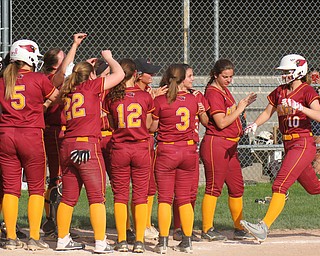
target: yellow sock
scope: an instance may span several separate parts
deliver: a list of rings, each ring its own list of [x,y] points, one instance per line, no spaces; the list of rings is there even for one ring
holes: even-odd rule
[[[69,234],[73,211],[73,207],[61,202],[58,207],[57,214],[57,220],[58,232],[58,236],[59,238],[63,238],[67,235]]]
[[[136,241],[139,241],[143,242],[144,240],[144,234],[146,227],[147,218],[148,212],[148,205],[146,204],[139,204],[135,206],[135,219],[136,237]]]
[[[3,203],[2,202],[3,207],[2,208],[4,220],[5,224],[6,224],[7,238],[14,239],[16,239],[16,225],[18,214],[19,197],[9,194],[4,194]]]
[[[234,227],[237,229],[243,229],[243,228],[240,224],[240,220],[242,219],[243,209],[243,198],[241,197],[236,198],[228,196],[228,202],[231,215],[234,223]]]
[[[171,223],[171,205],[166,203],[159,203],[158,206],[158,224],[160,232],[160,236],[169,236],[169,232]]]
[[[120,242],[124,240],[126,240],[126,228],[127,210],[127,205],[122,203],[115,203],[114,206],[114,208],[115,222],[118,235],[118,242]]]
[[[40,229],[43,211],[44,205],[44,196],[38,195],[32,195],[29,197],[28,206],[28,216],[30,232],[30,238],[37,240],[41,239],[40,238]]]
[[[263,220],[267,226],[269,228],[276,219],[279,216],[283,209],[285,204],[285,194],[277,193],[273,193],[272,196],[272,198],[270,202],[268,210]]]
[[[217,202],[217,197],[206,194],[205,194],[203,199],[202,206],[202,222],[203,220],[202,229],[205,233],[206,232],[213,226],[214,215]]]
[[[179,213],[180,217],[181,225],[183,232],[186,236],[191,236],[192,234],[194,218],[194,212],[191,203],[187,204],[186,204],[179,207]]]
[[[96,204],[91,204],[89,208],[90,214],[90,218],[91,224],[93,228],[94,234],[94,239],[97,240],[104,240],[105,236],[106,228],[106,212],[105,205],[100,203],[94,203]]]
[[[150,228],[152,224],[151,220],[152,216],[152,211],[154,199],[154,198],[153,194],[152,196],[148,196],[148,203],[147,201],[148,208],[147,223],[146,227]]]

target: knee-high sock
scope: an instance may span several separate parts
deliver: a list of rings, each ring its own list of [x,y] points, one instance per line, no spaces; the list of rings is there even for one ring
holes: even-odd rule
[[[150,228],[152,224],[152,212],[154,199],[154,195],[150,196],[148,196],[148,200],[147,203],[148,207],[148,211],[146,227],[149,227]]]
[[[93,228],[94,234],[94,239],[97,240],[104,240],[106,231],[106,209],[104,204],[100,203],[94,203],[96,204],[91,204],[89,208],[90,212],[90,218],[91,224]]]
[[[179,212],[181,223],[182,228],[183,232],[186,236],[191,236],[192,234],[194,219],[194,212],[191,203],[187,204],[186,204],[179,207]]]
[[[40,195],[32,195],[29,197],[28,206],[28,216],[30,232],[30,238],[37,240],[41,239],[40,238],[40,229],[43,211],[44,205],[44,197]]]
[[[73,211],[73,207],[61,202],[58,207],[57,214],[57,218],[58,236],[59,238],[63,238],[67,235],[69,234]]]
[[[16,226],[18,214],[18,210],[19,198],[16,196],[9,194],[4,194],[3,203],[2,202],[3,207],[2,208],[4,220],[5,224],[6,224],[7,238],[14,239],[16,239]]]
[[[118,242],[122,242],[120,241],[126,240],[126,229],[127,211],[127,204],[119,203],[115,203],[114,206],[114,208],[115,222],[118,235]]]
[[[236,198],[228,196],[228,202],[231,215],[234,223],[234,227],[237,229],[243,229],[243,228],[240,224],[240,220],[242,219],[243,209],[243,198],[241,197]]]
[[[285,204],[285,194],[277,193],[273,193],[272,196],[272,198],[270,202],[268,210],[263,220],[268,227],[269,228],[276,219],[279,216],[283,209]]]
[[[217,201],[218,198],[217,197],[206,194],[205,194],[203,199],[202,206],[202,217],[203,223],[202,229],[205,233],[206,232],[213,226],[214,215]]]
[[[136,237],[136,241],[140,241],[143,242],[144,240],[144,234],[146,227],[148,212],[148,205],[146,204],[137,204],[139,205],[135,205],[135,227]]]
[[[167,203],[159,203],[158,206],[158,223],[160,234],[160,236],[169,236],[169,232],[171,223],[171,205]]]
[[[173,206],[173,213],[174,229],[182,228],[181,227],[181,223],[180,219],[179,208],[174,199]],[[195,200],[191,202],[191,204],[194,212],[195,203],[196,201]]]

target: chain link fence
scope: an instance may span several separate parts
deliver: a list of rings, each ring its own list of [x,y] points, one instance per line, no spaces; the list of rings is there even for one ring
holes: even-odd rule
[[[194,69],[196,77],[195,86],[203,91],[208,79],[210,69],[218,58],[229,58],[234,62],[236,75],[231,90],[237,101],[244,97],[249,91],[258,92],[258,100],[246,110],[246,122],[253,122],[267,104],[267,95],[278,85],[274,68],[278,65],[282,56],[291,53],[301,54],[308,60],[310,69],[319,69],[320,46],[318,47],[320,20],[318,16],[320,5],[318,0],[285,0],[281,1],[269,0],[240,0],[236,1],[222,0],[156,0],[152,1],[142,0],[95,1],[87,0],[69,1],[65,0],[51,1],[38,1],[12,0],[12,24],[10,33],[13,41],[26,37],[37,42],[42,53],[53,47],[60,47],[67,52],[72,43],[72,35],[77,32],[88,32],[88,37],[79,48],[76,61],[99,56],[101,50],[107,48],[111,49],[116,59],[141,57],[148,58],[154,63],[163,66],[154,82],[156,87],[162,72],[172,63],[187,61]],[[257,134],[272,136],[258,141],[258,137],[243,137],[239,146],[239,154],[246,180],[268,181],[274,177],[280,165],[283,154],[281,136],[278,132],[276,114],[272,119],[257,130]]]

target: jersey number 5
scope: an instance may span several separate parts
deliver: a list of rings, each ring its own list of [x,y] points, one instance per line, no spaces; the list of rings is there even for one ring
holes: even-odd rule
[[[16,110],[22,110],[25,106],[26,102],[25,97],[21,92],[24,92],[25,90],[25,85],[16,85],[15,84],[13,93],[11,97],[11,106]]]

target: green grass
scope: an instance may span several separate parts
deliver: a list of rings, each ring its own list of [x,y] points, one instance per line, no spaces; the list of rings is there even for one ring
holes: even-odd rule
[[[320,228],[319,215],[320,197],[310,195],[304,190],[300,184],[296,183],[290,189],[290,195],[282,213],[274,223],[271,229],[294,229],[298,228],[311,229],[316,229]],[[244,203],[244,219],[249,221],[256,222],[263,218],[268,208],[268,204],[259,204],[255,203],[255,199],[263,199],[267,196],[271,196],[271,183],[262,183],[255,185],[245,186]],[[233,225],[228,207],[227,198],[227,189],[225,187],[218,201],[214,219],[216,229],[225,230],[232,229]],[[86,229],[91,229],[89,217],[89,207],[85,191],[83,188],[79,201],[74,210],[72,222],[72,227]],[[27,200],[28,196],[26,191],[23,190],[19,205],[19,215],[18,224],[22,227],[27,227]],[[110,186],[107,186],[107,198],[106,202],[107,214],[107,227],[115,227],[113,212],[113,198]],[[195,216],[194,229],[201,229],[201,204],[204,192],[204,186],[199,187],[198,197],[195,209]],[[152,221],[157,227],[157,201],[155,197],[152,219]]]

